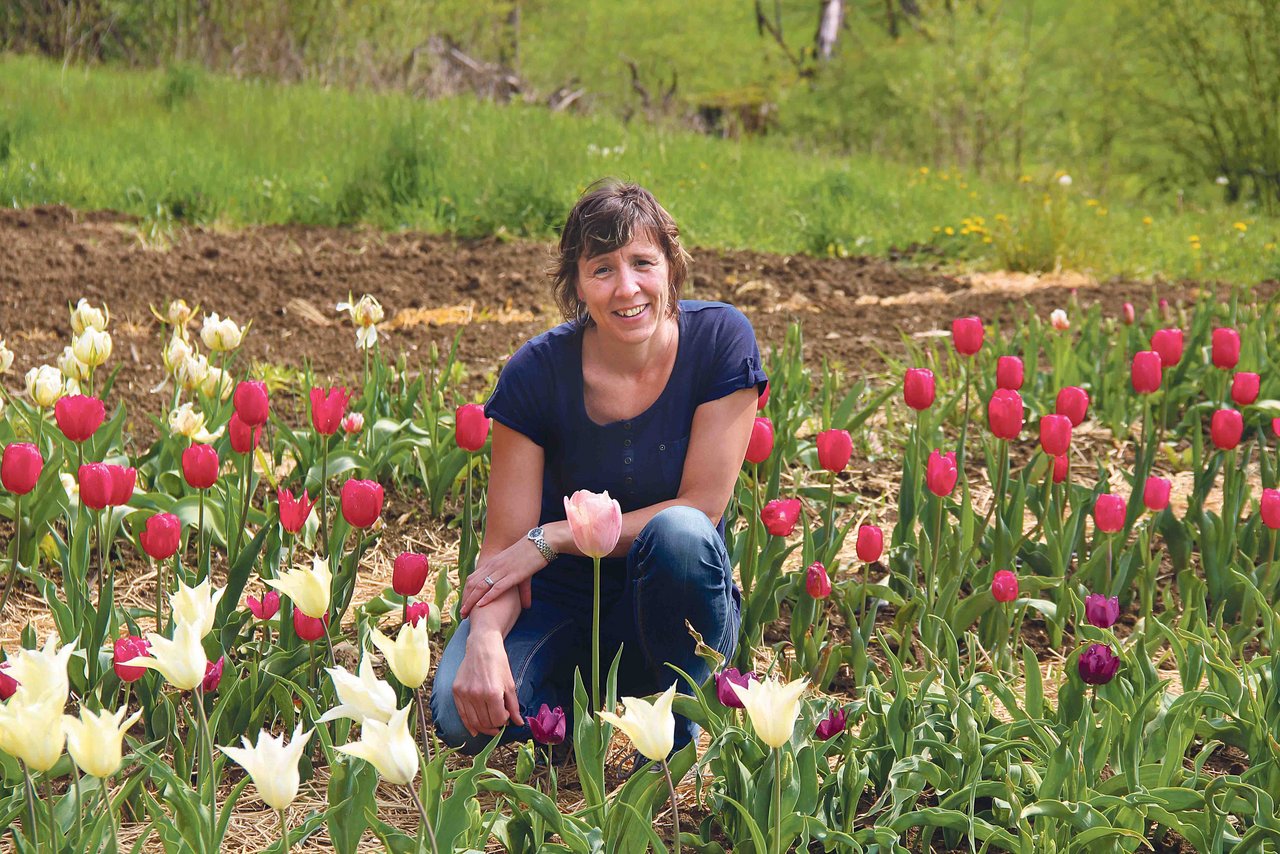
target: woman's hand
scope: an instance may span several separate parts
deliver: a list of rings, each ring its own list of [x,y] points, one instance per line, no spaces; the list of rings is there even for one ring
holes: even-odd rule
[[[473,609],[487,605],[514,587],[519,587],[522,607],[527,608],[531,606],[531,587],[529,581],[535,573],[546,566],[546,561],[533,543],[521,538],[489,560],[478,562],[475,570],[468,577],[462,593],[460,614],[464,618],[468,617]]]
[[[514,682],[501,633],[485,633],[469,636],[467,648],[453,684],[453,696],[461,721],[471,735],[483,734],[493,736],[510,721],[513,725],[523,725]]]

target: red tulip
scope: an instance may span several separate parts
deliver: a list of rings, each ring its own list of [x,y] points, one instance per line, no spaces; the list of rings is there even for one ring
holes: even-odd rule
[[[222,677],[224,668],[225,656],[220,656],[216,662],[206,662],[206,670],[204,679],[202,683],[202,691],[205,693],[215,692],[218,688]]]
[[[1273,418],[1271,423],[1273,434],[1276,438],[1280,438],[1280,417],[1275,417],[1277,418]]]
[[[815,599],[823,599],[829,596],[831,592],[831,584],[826,570],[822,562],[815,562],[808,567],[806,574],[806,590],[809,596]]]
[[[840,429],[832,429],[820,433],[817,437],[817,445],[819,464],[822,469],[834,473],[842,471],[847,465],[850,459],[852,451],[852,440],[848,431]]]
[[[1136,320],[1136,313],[1133,304],[1129,302],[1125,302],[1122,307],[1122,319],[1125,325],[1133,325]]]
[[[969,356],[976,354],[981,348],[983,342],[984,330],[981,319],[976,316],[969,316],[954,319],[952,325],[953,344],[959,354]]]
[[[903,393],[906,404],[913,409],[920,411],[930,408],[935,400],[935,378],[932,370],[917,368],[907,369],[904,378]]]
[[[1156,476],[1150,476],[1144,486],[1143,500],[1147,509],[1153,512],[1158,512],[1163,510],[1168,506],[1171,492],[1171,482],[1167,479]]]
[[[1112,533],[1119,532],[1123,527],[1127,509],[1125,501],[1121,496],[1113,494],[1102,494],[1097,497],[1094,510],[1095,522],[1099,531],[1106,533]]]
[[[9,661],[0,662],[0,701],[6,701],[12,697],[19,687],[19,682],[7,673],[10,666]]]
[[[113,650],[113,669],[119,679],[124,682],[131,683],[140,679],[147,673],[147,668],[140,666],[132,666],[120,663],[130,661],[150,654],[150,646],[148,641],[141,637],[133,636],[125,636],[115,640]]]
[[[258,444],[261,438],[262,426],[250,427],[240,418],[239,413],[233,413],[229,421],[228,430],[232,450],[238,454],[250,454]]]
[[[430,603],[424,602],[413,602],[408,604],[406,611],[407,623],[411,625],[416,626],[420,620],[425,619],[431,620],[431,607]]]
[[[1237,366],[1240,356],[1241,344],[1239,334],[1235,329],[1228,327],[1221,327],[1213,329],[1211,353],[1213,364],[1220,369],[1229,370]]]
[[[1019,581],[1016,575],[1008,570],[1000,570],[995,573],[991,586],[991,591],[994,599],[999,602],[1005,603],[1014,601],[1017,597],[1019,592]]]
[[[457,409],[455,417],[455,440],[458,446],[469,452],[475,452],[483,448],[490,430],[490,420],[486,417],[482,406],[478,404],[465,404]]]
[[[1024,380],[1024,365],[1021,358],[1014,356],[1002,356],[997,360],[996,379],[998,388],[1017,391],[1022,387]]]
[[[1159,354],[1162,365],[1165,369],[1175,366],[1179,363],[1183,353],[1183,331],[1179,328],[1166,328],[1156,331],[1151,338],[1151,349]]]
[[[133,494],[136,484],[136,469],[132,467],[127,467],[111,464],[110,468],[112,481],[111,506],[123,506],[127,505]]]
[[[1019,392],[1001,388],[995,391],[988,404],[989,427],[993,435],[1000,439],[1009,440],[1017,439],[1023,425],[1024,413],[1023,402]]]
[[[1231,389],[1231,396],[1236,405],[1241,407],[1251,405],[1257,400],[1260,390],[1260,377],[1258,373],[1244,372],[1234,374]]]
[[[92,437],[105,418],[105,408],[103,402],[97,398],[81,395],[74,395],[59,398],[54,407],[55,419],[59,428],[68,439],[77,443],[81,443]]]
[[[329,622],[329,616],[326,612],[322,618],[313,618],[306,615],[299,609],[295,607],[293,611],[293,623],[295,631],[299,638],[308,642],[312,642],[324,636]]]
[[[1232,409],[1219,409],[1213,413],[1210,426],[1210,433],[1213,444],[1220,450],[1232,450],[1240,443],[1243,431],[1243,420],[1240,412]]]
[[[770,385],[769,381],[766,381],[763,392],[758,395],[757,402],[757,411],[762,411],[767,404],[770,396]]]
[[[934,450],[928,458],[926,472],[926,485],[931,492],[940,497],[948,495],[952,492],[958,479],[958,472],[955,452],[942,453],[938,450]]]
[[[281,525],[288,533],[297,534],[304,527],[315,503],[304,489],[300,490],[296,497],[286,489],[280,488],[277,492]]]
[[[344,386],[325,389],[317,387],[310,390],[311,413],[313,426],[317,433],[327,436],[333,434],[338,430],[350,396]]]
[[[1131,369],[1131,380],[1134,391],[1140,394],[1149,394],[1159,390],[1162,380],[1162,364],[1159,354],[1154,351],[1141,351],[1134,354]]]
[[[745,460],[754,464],[764,462],[772,452],[774,441],[774,434],[772,422],[766,417],[755,417],[751,435],[745,456]]]
[[[3,455],[0,459],[0,481],[6,490],[15,495],[25,495],[31,492],[38,481],[43,469],[44,459],[35,445],[30,443],[12,443],[4,447]]]
[[[856,552],[859,560],[868,563],[873,563],[879,560],[883,552],[883,531],[877,526],[864,524],[859,527],[856,539]]]
[[[176,515],[169,513],[157,513],[147,519],[144,529],[139,535],[140,542],[145,553],[154,560],[164,560],[173,556],[179,548],[181,533],[181,522]]]
[[[234,410],[243,424],[248,427],[260,427],[266,424],[269,419],[270,408],[268,391],[265,383],[260,381],[242,381],[237,386],[234,392],[233,401]]]
[[[801,503],[799,499],[775,499],[767,503],[760,513],[761,519],[770,535],[777,537],[785,537],[791,535],[798,521],[801,509]]]
[[[383,486],[372,480],[349,479],[343,485],[341,491],[341,508],[344,519],[355,528],[368,528],[376,522],[382,511],[384,496]]]
[[[1084,420],[1087,414],[1090,402],[1088,394],[1082,387],[1066,386],[1059,390],[1055,404],[1055,413],[1066,416],[1070,419],[1072,427],[1078,427]]]
[[[182,457],[182,466],[184,477],[189,485],[197,489],[206,489],[212,486],[218,479],[219,459],[216,451],[212,446],[196,443],[184,450]]]
[[[1052,479],[1053,483],[1061,483],[1066,480],[1069,466],[1068,465],[1069,460],[1067,455],[1063,454],[1055,457],[1053,463],[1053,468]]]
[[[1040,440],[1041,446],[1045,453],[1055,457],[1066,454],[1072,438],[1072,425],[1070,420],[1066,415],[1050,414],[1042,417],[1040,421]]]
[[[1271,529],[1280,529],[1280,490],[1268,488],[1263,490],[1261,498],[1260,510],[1264,524]]]
[[[429,564],[427,556],[417,553],[405,552],[398,555],[394,562],[392,585],[395,592],[402,596],[414,596],[421,592],[425,583],[429,570]]]
[[[275,590],[268,590],[261,599],[253,596],[247,596],[245,602],[247,608],[256,619],[264,621],[269,620],[278,613],[281,601],[279,592]]]
[[[95,510],[101,510],[110,505],[113,492],[113,478],[111,469],[108,465],[101,463],[92,463],[79,466],[78,479],[80,493],[80,500],[85,506]]]

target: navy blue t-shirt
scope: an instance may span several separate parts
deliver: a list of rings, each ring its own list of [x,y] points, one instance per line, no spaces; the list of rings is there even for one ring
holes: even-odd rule
[[[540,525],[566,519],[562,498],[580,489],[607,493],[619,501],[623,513],[675,498],[679,491],[693,417],[698,406],[755,385],[759,394],[767,381],[750,321],[741,311],[725,303],[682,300],[678,316],[679,336],[676,360],[666,386],[652,406],[632,419],[601,425],[592,422],[585,409],[582,363],[583,326],[575,322],[564,323],[528,341],[508,360],[484,409],[487,416],[524,435],[543,448],[545,456]],[[592,585],[591,559],[564,555],[534,576],[535,587],[553,583],[573,591],[589,591]],[[619,581],[625,574],[624,559],[605,559],[601,575]],[[717,529],[724,538],[723,519]]]

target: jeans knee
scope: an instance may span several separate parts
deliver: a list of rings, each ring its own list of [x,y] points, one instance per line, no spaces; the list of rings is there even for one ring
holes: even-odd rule
[[[649,571],[656,569],[684,573],[695,572],[712,567],[720,567],[725,558],[719,535],[706,514],[694,507],[676,506],[662,510],[647,523],[640,536],[641,552],[639,558],[647,563]]]

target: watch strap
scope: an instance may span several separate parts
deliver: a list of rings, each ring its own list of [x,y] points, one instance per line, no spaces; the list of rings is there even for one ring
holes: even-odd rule
[[[529,531],[526,538],[535,545],[539,552],[548,563],[552,562],[558,557],[558,553],[547,543],[543,536],[543,528],[541,526],[533,528]]]

